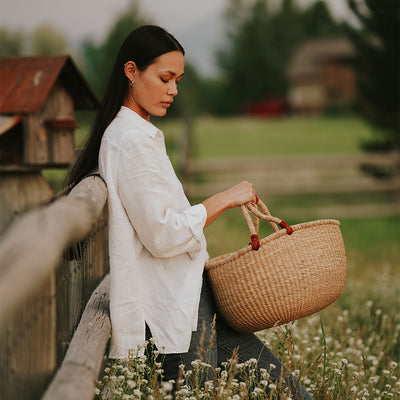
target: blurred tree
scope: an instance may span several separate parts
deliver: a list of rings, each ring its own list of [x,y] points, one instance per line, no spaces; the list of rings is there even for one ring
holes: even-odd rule
[[[50,24],[42,24],[33,30],[31,41],[31,50],[32,54],[37,55],[48,55],[61,54],[66,52],[68,43],[66,39],[62,33],[56,28]]]
[[[269,8],[268,0],[254,0],[250,3],[242,0],[230,0],[225,17],[228,34],[228,45],[218,53],[218,62],[224,78],[221,88],[224,100],[217,106],[219,112],[232,112],[241,111],[248,102],[255,102],[275,97],[284,98],[286,94],[288,85],[286,73],[286,69],[296,47],[305,39],[337,36],[341,34],[343,29],[332,17],[327,7],[323,1],[318,1],[304,10],[298,8],[293,0],[283,0],[279,9],[273,12]]]
[[[131,0],[128,8],[119,16],[108,34],[104,43],[97,45],[91,40],[87,40],[84,44],[84,56],[85,64],[84,68],[87,79],[96,94],[101,98],[106,85],[118,52],[121,45],[126,36],[134,29],[139,26],[150,22],[145,17],[141,16],[137,0]]]
[[[18,30],[13,32],[6,27],[0,27],[0,56],[17,56],[22,54],[24,45],[25,39],[23,32]]]
[[[200,89],[202,85],[202,81],[200,77],[195,69],[191,64],[186,61],[185,66],[184,75],[178,86],[178,91],[179,95],[174,99],[174,103],[170,110],[169,109],[167,115],[170,116],[184,115],[191,116],[198,113],[201,101],[200,96]]]
[[[356,51],[355,67],[357,74],[358,101],[361,114],[377,128],[377,138],[363,144],[367,150],[385,150],[400,149],[399,129],[400,115],[400,84],[399,80],[400,44],[400,5],[399,0],[346,0],[349,6],[359,22],[359,28],[348,27],[349,36],[354,44]]]
[[[226,16],[228,27],[228,37],[230,42],[226,48],[219,53],[219,64],[223,72],[224,82],[225,101],[221,106],[221,111],[238,111],[243,104],[250,100],[258,100],[266,93],[271,93],[277,86],[274,81],[264,77],[270,76],[272,67],[270,61],[269,51],[271,50],[269,24],[270,17],[266,0],[256,0],[252,6],[246,9],[242,0],[231,0]],[[280,79],[280,76],[274,78]]]
[[[301,13],[298,23],[300,23],[303,31],[304,38],[308,39],[313,38],[326,38],[339,36],[344,34],[345,27],[343,23],[340,23],[334,20],[325,1],[319,0],[312,4]]]

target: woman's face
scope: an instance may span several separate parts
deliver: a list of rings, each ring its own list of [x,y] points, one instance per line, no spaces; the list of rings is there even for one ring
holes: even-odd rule
[[[179,51],[173,51],[164,54],[159,57],[143,71],[138,70],[133,62],[128,62],[125,66],[125,73],[129,80],[133,82],[133,87],[129,88],[129,92],[123,104],[132,109],[148,121],[151,115],[158,116],[164,116],[173,101],[174,97],[178,94],[177,85],[182,77],[184,72],[184,55]]]

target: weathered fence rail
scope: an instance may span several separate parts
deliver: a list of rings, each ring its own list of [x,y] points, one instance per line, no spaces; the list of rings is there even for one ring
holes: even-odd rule
[[[391,216],[400,214],[400,160],[399,153],[394,152],[389,154],[329,155],[285,156],[270,156],[266,158],[255,158],[217,159],[200,160],[192,159],[187,163],[184,184],[185,190],[189,197],[193,199],[204,198],[226,189],[242,180],[247,180],[252,182],[258,195],[265,199],[282,196],[313,195],[357,195],[359,200],[367,193],[385,193],[380,202],[369,201],[351,204],[316,204],[310,209],[291,206],[282,207],[280,211],[286,218],[300,216],[304,218],[347,217],[364,218],[370,216]],[[377,168],[379,172],[385,175],[379,179],[364,171],[369,168]]]
[[[31,399],[40,398],[64,355],[66,348],[86,303],[89,297],[106,272],[105,253],[107,236],[104,228],[106,224],[103,211],[107,196],[106,186],[100,177],[92,176],[85,179],[71,191],[69,195],[60,198],[48,205],[33,209],[12,222],[2,234],[0,238],[0,367],[2,371],[0,379],[0,392],[3,399]],[[72,244],[79,242],[74,251],[66,252]]]
[[[107,342],[111,332],[111,324],[109,314],[109,295],[110,277],[107,275],[92,295],[83,313],[79,324],[75,332],[61,366],[45,393],[42,399],[45,400],[88,400],[92,399],[94,395],[95,383],[99,376],[105,352]]]
[[[398,173],[379,180],[364,172],[361,166],[378,165],[383,169],[388,171],[398,169],[400,161],[398,152],[387,154],[330,155],[272,156],[260,158],[212,159],[200,160],[192,159],[188,164],[187,179],[185,183],[186,192],[191,198],[208,196],[225,189],[243,179],[251,181],[258,192],[272,195],[338,193],[351,193],[371,191],[398,190],[400,181]]]

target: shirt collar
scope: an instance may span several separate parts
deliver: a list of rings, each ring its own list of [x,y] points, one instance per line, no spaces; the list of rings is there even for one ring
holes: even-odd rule
[[[126,106],[122,106],[120,110],[117,115],[132,120],[135,124],[152,138],[154,138],[157,133],[161,131],[151,123],[140,116],[134,111]]]

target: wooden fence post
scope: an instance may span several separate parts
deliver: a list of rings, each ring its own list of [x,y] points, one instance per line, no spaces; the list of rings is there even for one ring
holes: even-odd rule
[[[21,216],[7,226],[0,236],[0,369],[2,373],[0,377],[0,388],[1,398],[24,400],[39,398],[48,384],[57,365],[56,350],[56,333],[57,319],[69,318],[68,314],[56,314],[57,291],[63,283],[56,282],[55,272],[63,257],[63,252],[73,243],[83,240],[96,224],[105,204],[107,192],[104,182],[98,177],[91,177],[86,179],[73,189],[69,196],[63,197],[45,206],[34,209]],[[83,284],[93,287],[104,272],[104,262],[99,263],[101,270],[94,261],[87,271],[82,267]],[[87,296],[87,290],[78,305],[77,315],[73,317],[78,320]],[[67,283],[70,277],[66,274],[63,277]],[[73,280],[72,284],[81,284]],[[72,329],[67,334],[72,335]]]
[[[31,299],[13,313],[5,328],[0,330],[0,370],[2,371],[0,381],[0,397],[10,400],[27,398],[34,393],[42,393],[57,364],[56,343],[56,308],[54,299],[55,295],[55,274],[53,270]],[[49,201],[55,195],[39,171],[19,172],[2,173],[0,181],[0,231],[4,230],[13,219],[34,207]],[[18,244],[23,252],[24,244],[22,241]],[[0,276],[2,280],[4,270],[0,270]],[[45,353],[41,350],[46,347]],[[16,286],[13,290],[19,290]]]

